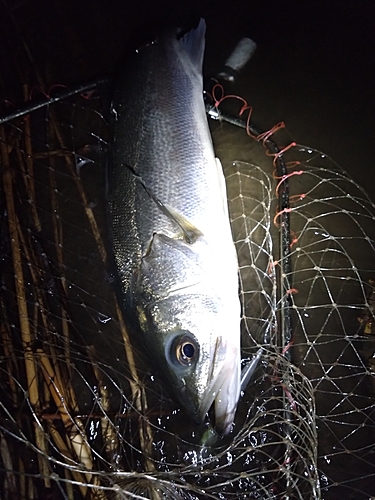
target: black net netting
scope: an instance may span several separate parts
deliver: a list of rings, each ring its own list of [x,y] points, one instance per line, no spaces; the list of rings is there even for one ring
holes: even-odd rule
[[[213,140],[225,171],[233,233],[239,258],[242,308],[242,357],[244,362],[258,353],[260,360],[254,376],[242,394],[232,432],[222,440],[214,436],[208,420],[203,426],[194,426],[170,398],[157,370],[150,368],[148,357],[129,335],[116,295],[116,278],[111,272],[106,233],[105,166],[108,160],[109,134],[99,98],[85,100],[81,96],[70,98],[5,123],[1,128],[2,200],[1,252],[0,463],[1,499],[121,499],[125,498],[180,499],[309,499],[367,499],[375,494],[375,327],[373,315],[375,296],[375,207],[361,188],[324,153],[297,145],[282,153],[288,172],[280,177],[276,168],[276,155],[235,126],[219,122],[213,123]],[[288,187],[288,206],[281,207],[279,194]]]

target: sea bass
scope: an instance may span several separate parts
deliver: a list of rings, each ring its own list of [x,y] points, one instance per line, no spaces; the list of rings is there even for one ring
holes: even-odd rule
[[[240,392],[240,303],[238,293],[238,266],[228,213],[225,181],[220,162],[215,157],[203,101],[202,65],[204,50],[205,23],[202,19],[197,27],[179,38],[177,30],[165,31],[151,43],[137,50],[116,87],[112,108],[113,120],[113,169],[110,181],[110,207],[114,256],[121,282],[124,312],[127,318],[136,323],[145,345],[164,374],[175,397],[195,422],[201,422],[215,401],[215,427],[221,435],[230,431],[234,419]]]

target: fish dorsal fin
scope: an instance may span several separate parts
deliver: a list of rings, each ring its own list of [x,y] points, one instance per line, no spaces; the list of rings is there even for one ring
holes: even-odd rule
[[[181,37],[179,41],[185,48],[186,52],[187,52],[194,67],[201,73],[203,64],[203,60],[205,47],[205,38],[206,24],[204,19],[200,19],[198,26],[194,29],[191,30]]]

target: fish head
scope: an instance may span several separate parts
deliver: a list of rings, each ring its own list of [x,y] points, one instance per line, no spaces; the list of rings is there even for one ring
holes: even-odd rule
[[[231,429],[234,419],[240,392],[240,347],[237,341],[237,332],[228,335],[228,329],[234,326],[224,316],[217,303],[211,297],[197,294],[176,294],[153,302],[139,308],[141,328],[147,333],[153,358],[161,369],[176,398],[195,423],[202,423],[206,414],[213,404],[215,412],[215,430],[222,435],[227,434]]]

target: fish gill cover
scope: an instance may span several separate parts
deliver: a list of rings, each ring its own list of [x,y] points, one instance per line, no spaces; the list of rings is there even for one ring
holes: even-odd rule
[[[375,207],[361,188],[325,154],[308,147],[296,145],[278,154],[266,150],[261,141],[247,137],[245,131],[224,123],[212,123],[213,139],[225,173],[232,230],[239,260],[242,312],[242,359],[251,359],[262,346],[261,363],[240,400],[234,428],[226,438],[215,440],[208,423],[195,427],[169,397],[157,371],[150,369],[144,352],[132,346],[108,266],[104,166],[110,136],[99,97],[78,97],[49,106],[1,125],[2,205],[2,261],[0,395],[0,497],[11,500],[28,498],[75,499],[171,498],[176,499],[236,498],[261,499],[363,499],[374,496],[375,390],[374,378]],[[291,142],[279,131],[273,135],[282,150]],[[286,175],[278,175],[276,158],[282,157],[288,169]],[[287,186],[289,206],[281,206],[280,198]]]

